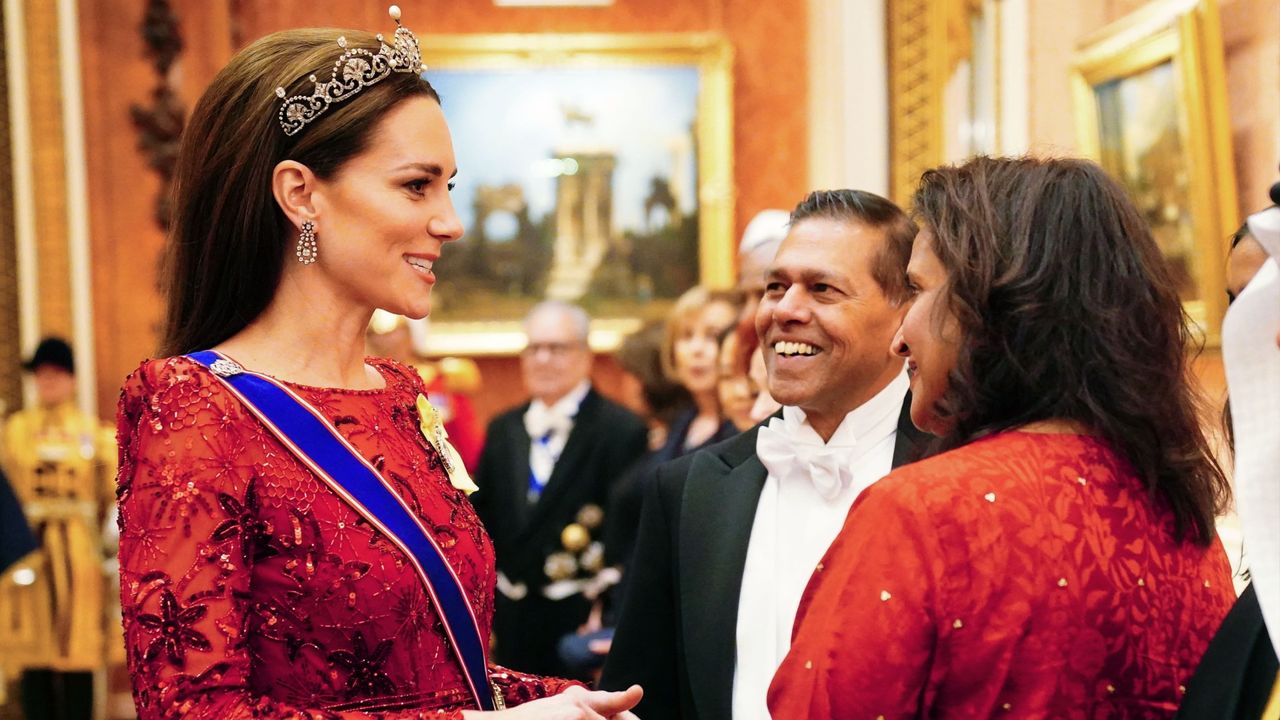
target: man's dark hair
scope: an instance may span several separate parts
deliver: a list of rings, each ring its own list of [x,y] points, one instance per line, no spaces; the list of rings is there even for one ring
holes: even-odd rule
[[[917,232],[917,226],[905,212],[890,200],[869,192],[851,189],[813,191],[801,201],[792,212],[790,222],[792,226],[806,219],[825,219],[846,222],[856,222],[885,232],[885,242],[877,253],[871,269],[873,278],[890,301],[896,305],[906,301],[907,297],[905,278],[913,241]]]

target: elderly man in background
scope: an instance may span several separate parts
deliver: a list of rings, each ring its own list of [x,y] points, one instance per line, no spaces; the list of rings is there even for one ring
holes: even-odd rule
[[[524,321],[527,343],[520,357],[523,380],[532,400],[502,414],[490,423],[476,478],[479,490],[470,497],[494,542],[498,572],[494,655],[496,662],[520,671],[551,675],[570,675],[555,650],[561,636],[576,631],[588,618],[592,601],[603,588],[597,576],[604,567],[603,538],[604,512],[614,481],[645,451],[647,431],[643,420],[597,393],[590,384],[592,356],[588,341],[590,319],[580,307],[557,301],[537,304]]]

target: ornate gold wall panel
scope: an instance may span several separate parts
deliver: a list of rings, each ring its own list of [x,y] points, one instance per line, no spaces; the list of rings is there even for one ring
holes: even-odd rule
[[[943,114],[943,92],[948,68],[946,0],[887,0],[887,43],[889,59],[890,154],[890,184],[892,200],[904,205],[909,202],[922,171],[942,163],[944,151]]]
[[[18,299],[17,263],[13,208],[13,178],[12,174],[9,117],[10,108],[7,77],[6,56],[4,50],[4,26],[7,19],[0,12],[0,403],[4,403],[4,410],[10,410],[21,405],[21,376],[19,366],[21,356]]]
[[[40,336],[59,335],[70,340],[73,333],[71,301],[71,270],[68,239],[65,158],[59,43],[50,39],[59,38],[57,4],[48,0],[28,0],[24,5],[25,12],[28,91],[27,108],[31,121],[31,156],[34,186]]]

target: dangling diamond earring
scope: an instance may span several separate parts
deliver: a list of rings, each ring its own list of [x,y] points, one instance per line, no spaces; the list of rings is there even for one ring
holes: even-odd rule
[[[304,220],[301,227],[296,253],[299,262],[306,265],[316,262],[318,254],[314,227],[314,223],[309,220]]]

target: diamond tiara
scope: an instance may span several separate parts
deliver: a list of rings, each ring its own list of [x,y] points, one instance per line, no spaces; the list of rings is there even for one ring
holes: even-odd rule
[[[274,93],[284,101],[279,111],[279,121],[286,135],[291,136],[324,113],[332,104],[348,100],[362,89],[375,84],[389,76],[391,72],[405,72],[418,74],[428,69],[422,62],[419,42],[412,32],[400,24],[401,12],[399,6],[393,5],[389,7],[389,15],[397,25],[391,46],[387,45],[382,34],[376,36],[380,46],[377,52],[362,48],[347,48],[346,37],[338,37],[337,43],[344,51],[335,62],[331,78],[328,82],[319,82],[315,74],[308,77],[316,85],[312,94],[287,97],[285,87],[278,87]]]

